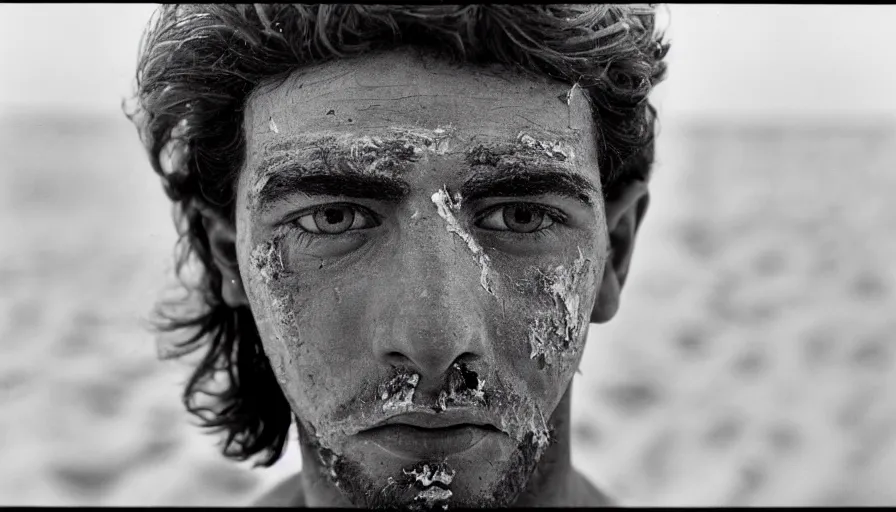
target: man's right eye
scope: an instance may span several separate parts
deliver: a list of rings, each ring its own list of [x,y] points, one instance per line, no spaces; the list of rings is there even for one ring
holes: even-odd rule
[[[350,205],[326,205],[316,209],[292,221],[307,233],[323,235],[338,235],[352,230],[365,229],[378,225],[371,213],[359,207]]]

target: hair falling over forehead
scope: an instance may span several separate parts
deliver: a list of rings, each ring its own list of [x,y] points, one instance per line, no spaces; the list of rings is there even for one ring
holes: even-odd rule
[[[261,84],[288,77],[291,72],[325,61],[409,46],[424,48],[459,64],[499,64],[580,87],[589,100],[598,129],[595,142],[604,194],[611,197],[632,180],[648,180],[653,159],[655,111],[647,95],[665,76],[667,45],[655,27],[655,9],[648,5],[417,5],[207,4],[175,5],[161,4],[147,28],[140,48],[134,101],[126,106],[165,190],[175,206],[175,221],[179,234],[176,269],[185,278],[191,262],[198,263],[198,275],[183,284],[193,292],[183,301],[159,304],[160,330],[183,334],[176,350],[187,353],[204,346],[205,354],[183,392],[184,404],[209,427],[228,431],[223,453],[240,460],[259,455],[261,464],[271,465],[280,457],[290,423],[289,409],[261,347],[256,325],[248,308],[230,308],[221,295],[222,275],[214,264],[200,210],[233,220],[236,177],[244,161],[243,107],[249,95]],[[223,393],[208,390],[221,372],[229,383]],[[217,403],[213,408],[196,405],[196,397],[212,393]],[[271,397],[262,408],[253,397],[262,395]]]

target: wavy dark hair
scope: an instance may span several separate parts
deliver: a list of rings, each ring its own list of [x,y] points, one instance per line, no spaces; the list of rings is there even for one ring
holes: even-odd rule
[[[176,340],[177,356],[205,348],[183,392],[183,405],[209,429],[226,432],[222,453],[236,460],[257,459],[257,465],[270,466],[281,457],[293,416],[265,356],[251,310],[227,306],[221,295],[222,275],[214,263],[202,217],[211,213],[234,220],[235,179],[244,161],[243,107],[250,93],[262,83],[284,78],[297,69],[311,64],[409,45],[432,50],[458,63],[496,63],[581,86],[590,98],[596,125],[599,166],[606,199],[612,199],[628,182],[648,179],[654,156],[655,110],[648,100],[649,91],[664,78],[669,45],[655,26],[656,9],[652,6],[618,5],[303,5],[161,5],[149,23],[140,46],[135,97],[123,108],[137,128],[152,165],[174,205],[174,221],[180,237],[175,248],[175,272],[189,293],[181,299],[159,301],[157,329]]]

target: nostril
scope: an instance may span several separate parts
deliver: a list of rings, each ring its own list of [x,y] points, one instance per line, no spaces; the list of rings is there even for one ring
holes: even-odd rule
[[[479,378],[478,374],[462,362],[454,362],[449,372],[446,387],[441,391],[435,408],[436,412],[445,410],[447,405],[451,404],[460,405],[489,405],[483,387],[484,382]]]
[[[453,364],[451,373],[449,377],[449,385],[450,389],[460,392],[466,390],[476,390],[480,384],[478,373],[470,369],[467,363],[462,361],[458,361]],[[469,355],[473,358],[476,356]]]
[[[466,365],[461,363],[462,364],[458,364],[458,368],[460,375],[463,380],[465,388],[468,389],[476,389],[479,383],[478,374],[473,371],[468,369]]]

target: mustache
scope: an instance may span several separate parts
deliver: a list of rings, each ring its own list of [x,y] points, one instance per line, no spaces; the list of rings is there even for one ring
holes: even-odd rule
[[[446,374],[445,381],[437,397],[427,397],[422,400],[416,391],[420,376],[415,370],[407,368],[397,368],[375,388],[369,385],[357,395],[337,408],[329,421],[341,435],[352,435],[384,425],[399,417],[413,417],[431,424],[466,423],[490,426],[505,432],[505,422],[499,409],[509,403],[522,403],[520,399],[504,388],[499,379],[495,378],[490,386],[485,387],[485,379],[462,363],[454,363]]]

